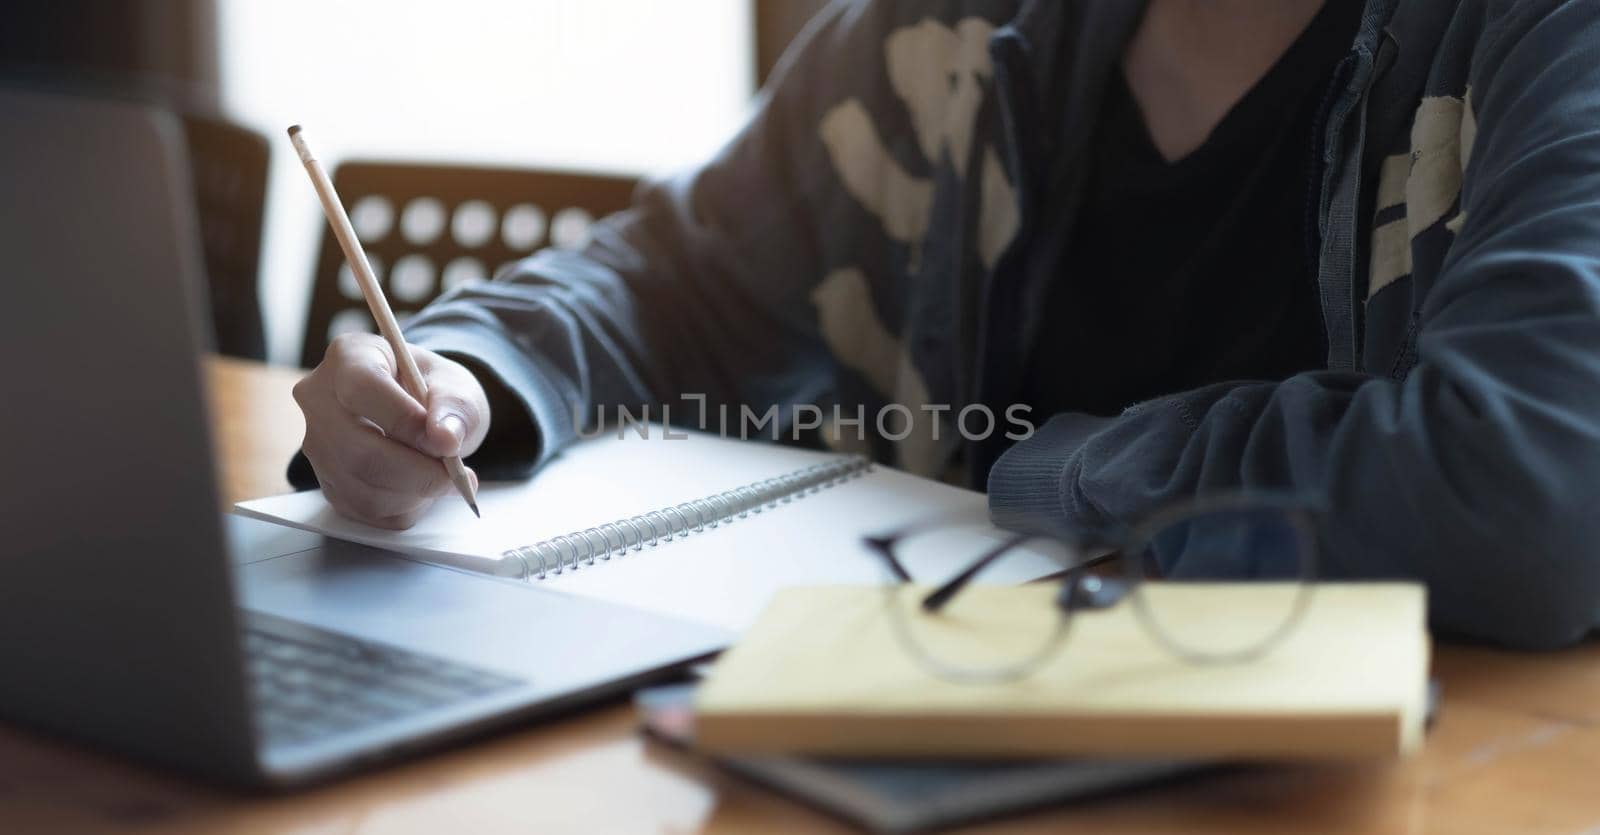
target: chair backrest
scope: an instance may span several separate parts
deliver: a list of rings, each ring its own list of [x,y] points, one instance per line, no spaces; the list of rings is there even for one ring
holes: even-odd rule
[[[341,164],[334,173],[335,185],[396,315],[402,321],[444,292],[464,283],[489,279],[502,267],[546,246],[577,247],[587,240],[589,225],[596,219],[628,207],[637,180],[623,177],[507,168],[421,165],[358,161]],[[308,368],[320,361],[332,337],[347,331],[376,330],[334,236],[324,227],[300,361]]]
[[[195,114],[184,114],[182,120],[189,151],[192,183],[197,206],[217,351],[226,355],[265,360],[266,348],[258,287],[258,269],[262,239],[269,154],[267,139],[257,132],[232,123]]]

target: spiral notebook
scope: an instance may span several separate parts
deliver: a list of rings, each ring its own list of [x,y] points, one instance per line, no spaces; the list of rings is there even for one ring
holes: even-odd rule
[[[419,559],[545,585],[551,588],[740,631],[753,622],[776,591],[798,585],[878,583],[885,578],[880,560],[860,544],[862,537],[936,517],[950,523],[949,535],[909,556],[907,569],[919,580],[935,582],[960,570],[1003,533],[988,525],[984,495],[911,475],[855,457],[676,431],[670,440],[654,425],[643,439],[634,431],[587,440],[568,448],[526,482],[483,484],[477,497],[484,516],[480,521],[459,501],[441,500],[409,531],[387,531],[356,523],[333,512],[318,490],[239,502],[238,513],[403,553]],[[994,582],[1022,582],[1059,571],[1063,566],[1049,554],[1037,553],[1009,560],[987,575]]]

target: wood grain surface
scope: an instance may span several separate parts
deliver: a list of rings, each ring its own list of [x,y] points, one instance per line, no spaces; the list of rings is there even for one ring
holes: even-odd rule
[[[299,793],[255,796],[149,768],[0,722],[0,833],[447,833],[833,833],[853,830],[821,814],[640,739],[629,707],[613,702]],[[1538,656],[1447,644],[1437,649],[1435,668],[1444,685],[1444,708],[1423,752],[1403,762],[1363,766],[1230,769],[958,831],[993,833],[1440,833],[1446,835],[1527,833],[1600,834],[1600,641],[1573,649]],[[304,430],[289,391],[299,373],[217,358],[210,361],[216,431],[227,501],[286,491],[284,465]]]

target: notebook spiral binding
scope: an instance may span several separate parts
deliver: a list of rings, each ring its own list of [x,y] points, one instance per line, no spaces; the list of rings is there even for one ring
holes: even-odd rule
[[[520,564],[520,579],[532,581],[618,557],[711,528],[772,508],[864,474],[871,470],[871,462],[860,455],[832,460],[709,496],[625,518],[505,551],[502,556]]]

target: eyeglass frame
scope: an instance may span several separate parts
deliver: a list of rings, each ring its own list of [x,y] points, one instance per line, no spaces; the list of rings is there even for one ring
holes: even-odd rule
[[[1061,587],[1053,602],[1060,615],[1056,630],[1042,649],[1020,663],[988,673],[953,666],[931,656],[908,634],[898,634],[903,646],[924,665],[942,677],[958,681],[985,682],[1016,681],[1031,675],[1066,643],[1064,638],[1075,612],[1105,610],[1131,596],[1136,616],[1147,632],[1162,648],[1188,663],[1207,665],[1246,663],[1264,656],[1289,636],[1301,624],[1310,605],[1315,578],[1320,574],[1319,537],[1325,513],[1321,504],[1301,494],[1277,492],[1232,492],[1193,498],[1168,505],[1129,524],[1117,524],[1079,534],[1070,539],[1061,536],[1015,532],[976,558],[973,563],[924,596],[917,607],[935,615],[990,564],[1019,546],[1033,540],[1053,540],[1080,554],[1096,554],[1040,581],[1061,577]],[[1307,549],[1302,567],[1304,587],[1296,596],[1293,609],[1280,625],[1262,641],[1243,650],[1217,653],[1197,652],[1173,640],[1156,620],[1146,597],[1137,592],[1147,578],[1133,579],[1133,569],[1125,567],[1122,582],[1088,573],[1092,569],[1138,557],[1158,533],[1181,520],[1231,510],[1283,510],[1294,523]],[[863,544],[881,558],[898,583],[889,588],[903,588],[915,581],[893,552],[896,545],[912,536],[952,525],[944,518],[929,518],[883,534],[863,536]],[[898,633],[906,629],[900,618],[890,618]],[[1136,557],[1127,555],[1130,545],[1141,545]]]

